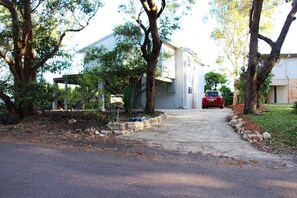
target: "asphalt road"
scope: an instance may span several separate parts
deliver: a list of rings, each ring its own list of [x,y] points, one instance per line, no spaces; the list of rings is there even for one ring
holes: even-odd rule
[[[225,161],[219,161],[209,158],[200,158],[189,160],[183,160],[183,158],[168,159],[164,158],[157,159],[138,157],[124,156],[106,153],[95,153],[49,148],[25,144],[0,143],[0,198],[6,198],[19,197],[23,198],[30,197],[51,197],[130,197],[197,197],[232,197],[236,198],[255,197],[267,198],[282,197],[296,197],[297,191],[297,169],[282,168],[272,169],[251,164],[229,164]]]

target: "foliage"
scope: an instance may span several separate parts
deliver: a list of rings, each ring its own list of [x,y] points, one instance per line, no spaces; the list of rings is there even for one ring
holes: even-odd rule
[[[297,143],[297,115],[291,113],[291,109],[292,105],[288,104],[289,105],[272,104],[274,105],[267,105],[268,110],[264,112],[259,116],[248,116],[252,121],[260,125],[263,130],[268,132],[272,135],[272,139],[268,142],[272,147],[278,151],[283,151],[287,149],[295,150],[296,153]]]
[[[70,56],[67,57],[65,51],[59,50],[66,35],[70,32],[78,32],[85,28],[98,9],[102,4],[97,0],[86,1],[66,0],[44,1],[0,1],[0,65],[5,67],[7,70],[0,70],[2,78],[3,72],[9,71],[7,77],[12,80],[8,81],[13,91],[7,92],[8,89],[0,89],[0,97],[4,100],[8,101],[12,93],[15,103],[10,102],[6,102],[10,112],[14,112],[20,116],[30,115],[34,113],[34,105],[35,99],[33,95],[27,95],[33,92],[27,92],[26,97],[19,97],[23,91],[18,88],[21,86],[27,90],[32,86],[37,78],[37,73],[47,71],[55,72],[62,68],[69,67],[69,62]],[[50,61],[53,57],[57,57],[54,61]],[[43,89],[37,89],[34,91],[40,91]]]
[[[14,95],[14,101],[15,99],[17,105],[22,107],[28,103],[33,102],[37,109],[41,110],[44,115],[45,111],[45,110],[50,109],[49,108],[51,104],[55,99],[54,95],[57,89],[57,87],[48,83],[44,81],[32,81],[31,83],[27,84],[22,83],[21,81],[17,81],[16,83],[15,81],[15,85],[18,89]]]
[[[130,108],[132,108],[131,101],[133,101],[134,91],[136,84],[142,76],[145,70],[145,63],[141,55],[141,51],[137,47],[141,34],[139,27],[134,25],[131,23],[126,23],[126,24],[115,27],[115,37],[117,41],[114,48],[111,50],[107,50],[106,48],[102,47],[95,48],[88,50],[85,56],[84,61],[85,65],[93,65],[92,73],[100,78],[100,81],[104,84],[104,88],[106,92],[113,95],[118,96],[124,97],[125,107]],[[128,101],[128,95],[130,98]]]
[[[233,93],[230,88],[225,85],[222,85],[219,89],[219,90],[221,93],[224,99],[225,105],[226,106],[232,105],[233,103]]]
[[[212,72],[209,72],[204,75],[205,79],[205,91],[208,90],[216,90],[218,85],[220,84],[222,85],[226,83],[227,81],[226,76],[222,74],[216,72],[210,71]]]
[[[242,67],[239,75],[239,79],[237,81],[237,87],[239,91],[239,103],[243,103],[245,98],[246,85],[247,81],[246,70],[244,67]]]
[[[258,107],[262,104],[264,104],[266,100],[266,97],[270,89],[270,85],[272,81],[273,75],[271,72],[265,80],[264,84],[262,85],[261,86],[258,93],[257,94],[257,98],[256,102],[258,103]],[[244,67],[241,69],[239,80],[237,81],[239,93],[239,102],[243,102],[245,98],[246,87],[247,79],[246,71]]]
[[[223,46],[224,55],[219,57],[221,57],[221,63],[226,62],[227,64],[232,66],[232,75],[236,80],[238,73],[238,67],[244,64],[246,53],[247,55],[248,37],[248,24],[250,5],[250,1],[241,1],[240,3],[236,0],[211,0],[210,3],[210,13],[213,18],[215,18],[217,26],[212,32],[211,37],[216,41]]]
[[[293,113],[297,114],[297,102],[296,100],[293,104],[292,109],[293,107],[292,113]]]
[[[87,72],[87,73],[82,74],[78,81],[79,81],[79,87],[77,88],[76,89],[80,98],[81,101],[82,99],[82,104],[84,105],[84,109],[98,109],[102,106],[101,102],[103,102],[99,100],[100,95],[104,94],[103,93],[103,91],[100,87],[99,89],[99,76],[95,73],[91,72]]]

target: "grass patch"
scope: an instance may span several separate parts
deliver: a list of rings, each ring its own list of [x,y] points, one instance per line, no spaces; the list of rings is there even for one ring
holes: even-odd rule
[[[293,104],[268,104],[267,107],[267,111],[262,113],[260,116],[248,116],[251,120],[261,126],[262,130],[268,132],[273,136],[269,143],[272,147],[274,149],[279,152],[290,151],[296,152],[297,146],[297,114],[293,114]]]

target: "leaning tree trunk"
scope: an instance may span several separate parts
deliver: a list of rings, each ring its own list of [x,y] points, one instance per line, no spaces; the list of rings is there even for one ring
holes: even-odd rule
[[[258,43],[259,27],[260,21],[263,2],[263,0],[254,0],[250,15],[250,39],[249,56],[247,74],[247,82],[245,94],[244,110],[244,114],[251,114],[256,112],[256,108],[257,86],[257,75],[256,70],[258,62]]]

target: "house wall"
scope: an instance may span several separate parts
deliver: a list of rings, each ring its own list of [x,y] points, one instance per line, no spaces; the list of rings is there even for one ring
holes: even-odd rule
[[[202,98],[204,94],[204,87],[205,83],[204,76],[204,68],[200,63],[196,63],[196,71],[197,77],[194,79],[197,80],[195,90],[195,96],[194,101],[195,107],[193,108],[202,108]]]
[[[288,58],[290,59],[286,59],[287,73],[287,77],[290,79],[297,79],[297,58]]]
[[[154,106],[158,109],[175,109],[179,108],[181,103],[177,101],[176,100],[176,93],[174,92],[170,92],[170,86],[173,86],[173,83],[164,82],[158,81],[156,81],[156,106]]]
[[[111,35],[106,35],[108,36],[104,37],[95,43],[94,44],[95,48],[96,47],[104,46],[106,49],[111,50],[115,47],[116,41],[115,36],[114,38],[114,34],[109,34]]]
[[[271,86],[270,90],[267,96],[267,103],[288,103],[288,86],[283,86],[284,85],[280,86]],[[275,96],[276,93],[276,97]],[[276,99],[276,102],[275,100]]]
[[[182,108],[186,109],[197,108],[201,107],[201,99],[203,95],[204,89],[204,72],[203,67],[199,61],[195,59],[193,54],[192,54],[186,49],[181,48],[177,48],[175,54],[175,78],[172,83],[166,83],[166,87],[163,83],[162,89],[160,85],[157,87],[156,94],[156,108]]]
[[[289,103],[292,103],[297,101],[297,78],[295,79],[290,79],[289,82],[289,89],[288,91],[289,95],[288,100],[289,98]]]
[[[272,72],[274,75],[273,80],[272,78],[271,88],[268,94],[267,98],[267,102],[270,103],[275,103],[275,97],[276,99],[276,103],[291,103],[295,101],[297,101],[297,60],[296,56],[286,56],[281,59],[272,70]],[[276,86],[276,90],[275,92],[275,88]]]
[[[279,63],[278,63],[273,67],[272,72],[274,75],[273,79],[287,79],[287,73],[286,69],[287,61],[283,59],[281,59]]]
[[[183,53],[184,57],[184,66],[185,74],[184,85],[185,97],[184,104],[184,108],[189,109],[193,108],[193,74],[192,76],[193,61],[192,59],[188,53],[185,52]]]
[[[162,76],[167,78],[174,79],[176,78],[176,73],[175,64],[176,66],[175,59],[176,54],[175,52],[175,48],[170,46],[162,45],[161,58],[161,60],[159,61],[161,65],[161,72]]]
[[[156,109],[187,108],[194,108],[201,107],[201,98],[203,94],[204,84],[204,75],[201,63],[198,60],[195,53],[188,49],[185,49],[171,42],[163,42],[160,56],[158,66],[160,73],[156,80],[156,103],[155,105]],[[145,91],[146,83],[146,79],[144,76],[141,81],[137,86],[135,92],[140,93],[134,100],[134,108],[145,108],[146,100],[146,95]],[[101,39],[87,47],[81,50],[83,52],[89,48],[94,46],[97,47],[103,46],[108,49],[113,49],[115,45],[116,41],[112,34]]]

